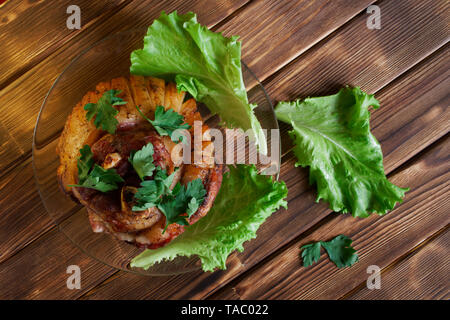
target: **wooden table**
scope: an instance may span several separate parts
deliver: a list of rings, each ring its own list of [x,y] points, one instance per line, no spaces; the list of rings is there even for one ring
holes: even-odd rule
[[[287,1],[211,0],[205,1],[79,0],[75,1],[15,0],[4,3],[0,9],[0,209],[0,299],[48,299],[319,299],[449,299],[449,255],[450,235],[448,228],[450,207],[449,194],[449,51],[449,12],[446,0],[317,0]],[[72,59],[91,44],[116,31],[147,26],[164,10],[170,12],[176,9],[182,13],[193,11],[198,14],[200,22],[227,35],[240,35],[243,45],[243,60],[261,80],[273,102],[309,96],[332,94],[345,85],[361,86],[363,90],[376,94],[383,107],[372,113],[371,126],[383,149],[385,170],[392,183],[412,188],[403,202],[387,215],[360,219],[331,212],[325,203],[314,203],[315,192],[307,183],[307,170],[293,167],[295,161],[286,132],[289,128],[281,124],[283,149],[281,176],[289,188],[289,209],[275,212],[258,232],[258,238],[245,244],[245,252],[229,256],[228,270],[211,273],[197,272],[171,277],[143,277],[115,270],[83,254],[57,229],[43,207],[34,182],[31,155],[32,134],[38,112],[45,96],[55,79]],[[361,261],[350,268],[338,269],[323,255],[320,262],[308,268],[302,268],[298,247],[313,240],[325,240],[344,233],[353,239]],[[74,3],[81,8],[82,22],[80,31],[66,28],[67,7]],[[66,286],[68,265],[79,265],[82,272],[81,290],[69,290]],[[381,290],[370,290],[366,288],[367,268],[370,264],[381,267]],[[366,24],[369,16],[365,9],[373,3],[381,8],[381,29],[369,29]]]

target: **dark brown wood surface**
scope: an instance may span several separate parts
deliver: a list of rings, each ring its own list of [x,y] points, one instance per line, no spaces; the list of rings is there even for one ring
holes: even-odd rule
[[[448,172],[449,85],[448,22],[450,18],[444,0],[326,1],[322,0],[300,1],[143,1],[77,1],[83,13],[82,28],[76,31],[65,28],[67,6],[74,3],[63,1],[17,1],[8,1],[0,10],[0,91],[0,222],[0,298],[120,299],[201,299],[206,298],[275,299],[342,298],[349,299],[410,298],[448,299],[449,282],[440,276],[448,274],[449,177]],[[361,87],[375,94],[383,106],[372,113],[371,128],[383,148],[385,171],[394,183],[411,188],[404,201],[386,216],[357,219],[331,212],[325,203],[314,203],[315,191],[308,185],[307,170],[294,167],[295,159],[291,151],[292,144],[287,135],[288,126],[281,125],[283,154],[280,178],[287,182],[289,209],[274,213],[261,228],[256,239],[245,244],[243,253],[233,253],[228,260],[228,270],[211,273],[196,272],[170,277],[143,277],[110,268],[79,251],[55,226],[43,207],[34,182],[31,154],[32,133],[40,106],[53,81],[70,61],[86,48],[112,32],[148,26],[162,11],[197,12],[200,22],[227,35],[239,35],[243,43],[242,58],[262,82],[273,102],[315,95],[332,94],[345,84]],[[351,236],[361,260],[351,268],[338,269],[325,258],[309,268],[302,268],[298,247],[313,240],[325,240],[341,233]],[[365,285],[367,266],[374,264],[382,268],[382,290],[368,290]],[[66,268],[73,264],[81,266],[83,282],[81,290],[68,290]],[[381,30],[368,30],[366,8],[372,4],[381,7]],[[256,84],[246,83],[249,90]]]

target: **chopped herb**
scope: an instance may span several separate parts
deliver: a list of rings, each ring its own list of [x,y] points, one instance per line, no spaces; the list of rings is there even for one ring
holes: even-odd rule
[[[165,111],[163,106],[158,106],[155,111],[155,120],[151,120],[143,114],[139,107],[135,106],[143,118],[150,122],[157,132],[162,136],[170,136],[174,142],[179,142],[184,137],[182,136],[177,140],[172,137],[173,132],[178,129],[190,129],[191,127],[189,124],[185,123],[182,115],[176,112],[172,108]]]
[[[75,187],[81,187],[94,189],[102,192],[106,192],[114,190],[118,188],[118,183],[125,182],[120,175],[116,173],[115,169],[105,169],[100,166],[95,164],[93,169],[82,183],[83,184],[71,185],[68,186]]]
[[[68,186],[73,187],[83,187],[88,188],[95,189],[102,192],[107,192],[118,188],[117,182],[118,183],[125,181],[118,175],[114,169],[105,169],[98,165],[94,163],[93,154],[89,145],[85,145],[79,150],[81,155],[78,159],[77,163],[78,171],[78,184]]]
[[[153,146],[151,142],[150,142],[141,149],[142,150],[136,151],[132,151],[128,159],[132,165],[136,172],[143,181],[145,177],[151,177],[155,169],[155,165],[153,163],[153,157],[154,151]]]
[[[175,172],[168,176],[165,170],[157,167],[152,180],[143,180],[134,197],[135,204],[132,208],[133,211],[141,211],[156,206],[166,217],[166,229],[169,224],[176,223],[183,225],[188,225],[187,218],[191,217],[198,209],[204,200],[206,191],[200,178],[187,183],[187,188],[178,182],[172,190],[169,190],[174,178]]]
[[[122,92],[117,90],[112,89],[105,92],[100,98],[97,103],[89,103],[84,106],[84,110],[88,111],[86,114],[86,118],[89,122],[95,115],[94,124],[98,129],[101,126],[103,130],[107,131],[111,134],[115,133],[118,123],[117,119],[115,117],[119,112],[112,106],[126,104],[127,102],[116,96]]]
[[[156,169],[153,180],[142,181],[134,197],[135,204],[132,208],[133,211],[141,211],[155,206],[161,202],[161,197],[165,194],[171,193],[170,186],[172,183],[175,173],[174,171],[170,176],[167,176],[166,170],[161,169],[161,167],[156,167]]]
[[[197,179],[188,183],[187,187],[185,187],[178,182],[170,194],[167,194],[162,197],[162,201],[158,204],[158,208],[163,212],[166,217],[166,229],[169,224],[176,223],[183,225],[188,225],[187,219],[191,217],[198,209],[199,206],[203,203],[206,193],[206,191],[202,183],[201,179]]]

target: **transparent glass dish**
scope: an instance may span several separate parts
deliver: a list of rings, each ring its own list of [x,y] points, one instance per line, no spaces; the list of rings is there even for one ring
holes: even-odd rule
[[[134,50],[143,47],[143,40],[146,30],[134,30],[115,34],[107,37],[90,47],[74,59],[57,78],[45,98],[38,117],[33,138],[33,163],[35,177],[39,192],[46,209],[60,230],[81,250],[93,258],[117,269],[144,275],[173,275],[193,271],[201,268],[200,261],[196,258],[187,258],[181,257],[174,260],[158,264],[147,270],[129,267],[130,260],[142,251],[131,244],[116,239],[110,235],[102,233],[94,233],[91,229],[85,208],[64,195],[59,189],[56,173],[59,161],[56,151],[56,146],[66,120],[73,108],[89,90],[93,90],[99,82],[121,76],[129,77],[130,53]],[[273,107],[262,85],[251,71],[243,64],[244,81],[249,89],[249,101],[258,105],[255,112],[264,129],[278,129],[278,125],[274,114]],[[271,137],[267,134],[267,142],[269,147],[273,143],[280,145],[279,136],[275,142],[270,141]],[[278,156],[276,167],[281,162]]]

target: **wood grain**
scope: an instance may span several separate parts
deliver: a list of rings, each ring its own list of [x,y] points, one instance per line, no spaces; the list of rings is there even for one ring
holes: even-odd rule
[[[7,2],[0,13],[0,42],[2,46],[0,53],[0,88],[2,88],[9,82],[34,65],[81,32],[82,30],[71,30],[67,28],[66,21],[69,16],[66,12],[68,6],[72,5],[74,1],[30,1],[21,0]],[[90,1],[84,0],[75,2],[80,7],[81,15],[81,21],[83,29],[99,20],[106,18],[114,12],[119,10],[127,2],[123,0],[112,0]]]
[[[384,216],[373,215],[365,219],[356,219],[348,215],[337,215],[330,221],[308,236],[299,238],[280,253],[272,256],[249,274],[239,279],[211,298],[218,299],[238,298],[243,299],[335,299],[342,297],[351,289],[366,281],[368,276],[366,272],[368,266],[375,265],[383,268],[444,227],[450,222],[450,203],[448,196],[450,189],[450,165],[449,161],[450,139],[445,139],[393,175],[390,180],[397,185],[408,185],[411,189],[406,196],[403,203],[390,213]],[[345,234],[354,240],[353,246],[358,252],[359,262],[349,268],[339,269],[322,253],[320,261],[309,268],[302,267],[298,248],[313,241],[328,240],[340,234]],[[403,277],[398,280],[408,281],[408,277]],[[421,273],[417,270],[413,273],[417,276]]]
[[[450,297],[450,284],[448,280],[448,275],[450,272],[450,265],[448,257],[448,249],[450,246],[450,232],[448,228],[441,233],[436,237],[408,255],[405,259],[394,265],[389,267],[381,273],[382,279],[381,290],[370,290],[365,287],[345,298],[353,300],[363,300],[368,299],[375,300],[398,299],[443,300],[448,300]]]
[[[2,208],[0,216],[0,263],[31,242],[54,226],[42,203],[34,181],[31,159],[27,159],[0,180],[0,207]]]
[[[295,60],[280,72],[274,75],[265,85],[267,90],[274,93],[269,95],[276,101],[287,101],[302,97],[324,95],[338,91],[343,85],[359,86],[367,92],[376,92],[385,84],[410,68],[413,61],[418,62],[449,41],[446,23],[450,19],[445,0],[431,0],[419,1],[415,0],[395,1],[388,1],[384,0],[377,3],[382,13],[383,19],[383,27],[378,30],[367,30],[366,22],[368,15],[364,12],[336,32],[326,41],[321,42]],[[314,64],[314,69],[310,68],[309,64]],[[276,90],[281,87],[285,90]]]
[[[32,143],[32,134],[38,112],[46,95],[57,76],[62,72],[69,62],[86,49],[107,36],[119,31],[143,28],[143,32],[153,20],[159,16],[162,10],[170,11],[177,10],[181,13],[192,11],[199,12],[198,19],[201,23],[212,26],[219,22],[246,3],[249,0],[227,1],[203,1],[199,0],[186,2],[181,0],[173,1],[159,1],[149,6],[146,0],[137,0],[129,3],[109,18],[101,19],[94,24],[89,25],[47,56],[38,64],[23,74],[16,80],[0,91],[0,100],[5,107],[6,112],[0,113],[0,126],[10,134],[6,136],[0,135],[0,144],[6,143],[2,140],[7,138],[11,141],[8,149],[1,152],[6,154],[0,160],[0,172],[4,171],[13,161],[24,154],[29,154]],[[4,34],[10,38],[15,37],[11,34],[14,30]],[[32,24],[34,20],[30,20]]]
[[[169,297],[174,299],[185,298],[202,298],[211,294],[216,288],[221,286],[260,261],[317,223],[330,213],[325,203],[314,204],[315,194],[309,187],[306,170],[293,167],[295,160],[291,152],[283,159],[280,178],[286,182],[289,191],[288,200],[289,207],[287,211],[282,210],[273,215],[258,231],[258,237],[245,245],[243,254],[233,254],[228,261],[228,271],[218,271],[212,274],[197,273],[179,276],[169,279],[144,279],[140,277],[122,273],[113,280],[92,291],[87,298],[121,298],[126,297],[135,298],[140,297],[161,299]],[[388,173],[396,168],[394,164],[402,163],[424,148],[424,142],[434,141],[428,135],[432,133],[434,139],[443,136],[448,130],[445,120],[441,123],[442,114],[431,110],[445,108],[449,100],[442,80],[448,78],[446,73],[447,67],[446,53],[444,50],[437,53],[384,89],[382,93],[384,103],[380,109],[374,112],[373,119],[376,124],[378,116],[383,118],[386,113],[392,118],[392,127],[377,126],[373,131],[376,137],[379,131],[389,136],[394,136],[399,128],[415,128],[419,131],[408,130],[410,134],[406,141],[395,140],[390,148],[408,146],[409,152],[401,152],[401,161],[395,152],[390,153],[385,156],[385,166]],[[414,114],[422,114],[423,118],[419,117],[419,121],[428,123],[422,127],[414,124],[415,118],[410,118],[397,110],[404,107],[403,100],[406,95],[410,95],[409,100],[418,102],[408,106],[408,111]],[[414,84],[426,83],[433,79],[434,84],[429,87]],[[426,92],[427,98],[427,104],[419,100]],[[434,134],[435,122],[441,134]],[[190,282],[189,286],[181,285],[186,282]],[[166,284],[169,280],[171,285]]]
[[[375,0],[354,0],[350,2],[345,0],[325,1],[309,0],[289,1],[265,0],[251,2],[242,13],[233,17],[220,26],[219,30],[228,36],[233,35],[239,35],[242,42],[243,61],[253,70],[261,82],[320,41],[372,4]],[[248,88],[253,87],[255,83],[246,83]]]
[[[7,260],[0,264],[2,275],[0,278],[0,299],[40,299],[44,298],[48,299],[52,298],[59,299],[73,299],[78,297],[80,293],[93,287],[115,272],[115,270],[99,262],[88,257],[72,244],[69,241],[58,229],[54,228],[43,236],[38,241],[31,244],[21,251],[16,254],[13,259]],[[81,273],[81,289],[68,289],[66,283],[68,276],[67,267],[71,265],[76,265],[80,267]],[[64,248],[64,250],[55,250],[55,247]]]

